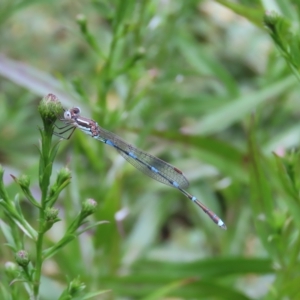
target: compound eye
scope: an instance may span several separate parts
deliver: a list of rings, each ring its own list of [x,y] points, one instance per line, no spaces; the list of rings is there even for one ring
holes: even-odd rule
[[[77,115],[79,115],[81,111],[79,107],[74,107],[73,109],[73,113]]]
[[[64,112],[64,119],[71,119],[71,115],[70,110],[69,112],[68,110]]]

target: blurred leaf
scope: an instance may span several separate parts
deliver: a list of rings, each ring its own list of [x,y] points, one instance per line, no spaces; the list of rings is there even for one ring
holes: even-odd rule
[[[244,17],[250,21],[257,26],[262,28],[263,26],[261,20],[263,16],[263,9],[258,1],[255,3],[259,3],[259,7],[255,9],[247,6],[232,2],[224,0],[216,0],[216,2],[217,2],[238,14]]]
[[[76,106],[78,102],[76,95],[72,91],[66,92],[64,86],[56,79],[48,74],[43,72],[23,63],[16,61],[6,57],[5,55],[1,54],[0,57],[0,75],[14,82],[14,83],[23,87],[42,97],[50,93],[55,94],[63,104],[68,107]],[[70,92],[72,94],[70,97]]]
[[[238,90],[236,84],[234,80],[228,72],[220,63],[216,62],[215,58],[211,55],[210,51],[205,51],[202,47],[197,47],[197,43],[190,38],[186,33],[180,32],[178,36],[176,41],[182,53],[185,57],[189,64],[198,72],[202,75],[210,76],[214,76],[218,78],[220,82],[221,82],[225,85],[228,96],[235,96],[238,94]]]
[[[150,276],[150,277],[156,275],[156,279],[160,278],[168,278],[174,280],[177,278],[187,277],[188,276],[208,279],[211,278],[221,278],[226,275],[232,275],[253,273],[258,274],[268,274],[274,272],[272,261],[268,259],[254,258],[249,259],[241,257],[230,258],[226,257],[224,258],[205,259],[186,263],[156,262],[158,261],[145,260],[137,261],[133,267],[133,269],[140,278]],[[156,273],[158,269],[160,273]]]
[[[242,120],[247,114],[251,114],[255,109],[259,109],[261,105],[267,102],[271,98],[276,96],[295,86],[296,82],[293,76],[289,76],[256,92],[249,95],[242,96],[237,99],[226,104],[221,107],[207,116],[202,118],[196,125],[189,129],[189,133],[201,132],[202,135],[206,135],[215,133],[220,130],[224,130],[238,121]]]

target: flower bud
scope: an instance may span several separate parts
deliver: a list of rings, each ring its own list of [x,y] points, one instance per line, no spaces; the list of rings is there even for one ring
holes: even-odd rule
[[[18,251],[15,255],[16,263],[17,261],[18,265],[22,266],[23,267],[27,267],[28,263],[29,265],[30,259],[29,261],[29,256],[28,252],[24,250],[22,250]]]
[[[51,187],[49,193],[49,197],[48,202],[49,200],[49,205],[52,206],[57,199],[58,196],[61,190],[65,187],[70,183],[71,175],[71,173],[69,169],[67,168],[62,168],[59,172],[56,179],[55,183]]]
[[[17,181],[23,190],[24,189],[28,189],[30,184],[30,180],[29,176],[25,175],[21,175],[17,180]]]
[[[63,108],[60,102],[57,97],[53,94],[48,94],[47,96],[43,98],[39,105],[38,109],[40,114],[41,114],[42,119],[52,123],[56,121],[58,115],[62,113],[63,109]]]
[[[70,179],[71,178],[71,174],[70,170],[66,167],[61,169],[60,170],[57,177],[56,182],[58,186],[61,186],[65,181]]]
[[[95,200],[91,199],[88,199],[84,201],[82,207],[82,212],[85,216],[85,217],[89,215],[94,213],[96,209],[97,205],[97,202]]]
[[[276,12],[272,11],[266,11],[264,15],[264,19],[263,17],[264,23],[267,27],[272,28],[276,25],[280,18],[278,14]]]
[[[86,16],[82,14],[78,14],[76,18],[77,24],[79,24],[81,31],[85,33],[87,32],[87,20]]]
[[[53,207],[47,207],[45,210],[45,218],[46,222],[53,223],[59,220],[57,217],[58,215],[59,210]]]
[[[145,56],[146,51],[144,47],[139,47],[136,52],[135,54],[135,58],[136,60],[140,59]]]
[[[70,295],[73,296],[74,296],[80,292],[85,289],[86,285],[82,282],[81,282],[80,278],[76,278],[74,279],[69,283],[68,290]]]
[[[6,274],[11,276],[12,277],[13,277],[17,274],[15,273],[19,273],[19,270],[17,265],[13,262],[8,261],[8,262],[5,263],[5,270]]]

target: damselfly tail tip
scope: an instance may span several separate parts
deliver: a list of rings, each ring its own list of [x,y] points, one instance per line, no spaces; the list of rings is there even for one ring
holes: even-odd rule
[[[217,224],[219,227],[225,230],[227,230],[227,228],[224,222],[220,219]]]

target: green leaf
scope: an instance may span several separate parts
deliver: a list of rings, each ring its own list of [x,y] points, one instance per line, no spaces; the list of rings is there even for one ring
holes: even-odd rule
[[[263,16],[264,10],[260,3],[256,1],[258,8],[252,8],[246,5],[242,5],[238,3],[231,2],[226,0],[217,0],[215,1],[226,7],[237,14],[241,15],[247,19],[252,23],[261,28],[263,28],[263,25],[261,21]]]
[[[225,129],[237,122],[243,120],[246,116],[251,114],[255,109],[259,109],[262,104],[266,104],[266,102],[269,102],[272,97],[278,96],[282,93],[295,86],[297,82],[293,76],[289,76],[278,81],[274,83],[248,95],[241,96],[235,100],[229,102],[210,114],[204,117],[194,126],[188,131],[192,134],[200,133],[203,135],[207,135],[215,133]]]

